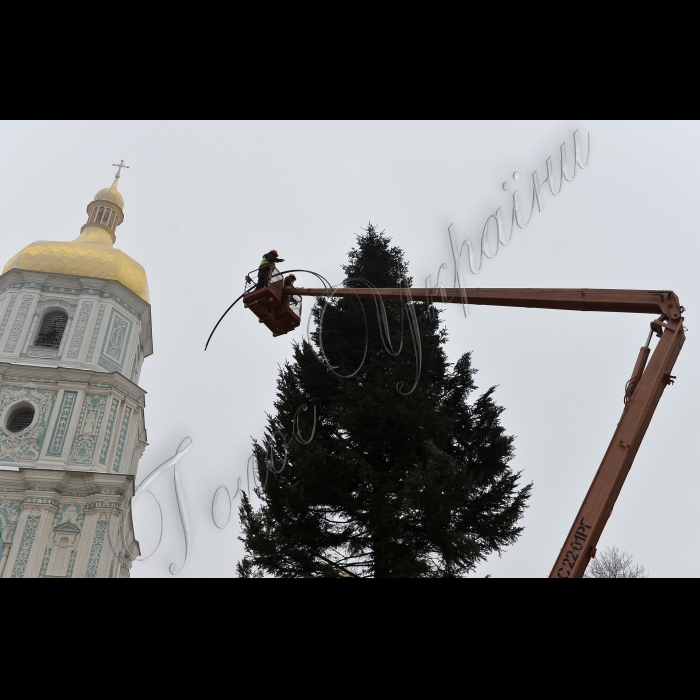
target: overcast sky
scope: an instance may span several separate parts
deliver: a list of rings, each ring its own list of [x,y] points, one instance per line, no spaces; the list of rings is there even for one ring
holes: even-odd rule
[[[257,266],[263,253],[276,247],[288,268],[311,268],[337,284],[355,236],[370,220],[405,250],[416,287],[451,259],[447,229],[453,223],[460,242],[467,236],[477,245],[486,218],[501,206],[508,219],[513,189],[526,193],[535,169],[543,181],[549,155],[557,167],[563,141],[573,161],[573,131],[592,136],[590,162],[555,198],[543,187],[544,209],[474,276],[467,273],[467,286],[673,289],[686,309],[687,340],[675,368],[677,383],[666,389],[598,548],[612,544],[631,553],[651,576],[698,576],[696,509],[700,483],[697,453],[699,377],[697,372],[694,311],[699,309],[697,202],[700,123],[557,120],[528,122],[0,122],[0,256],[3,263],[33,240],[73,240],[86,220],[85,208],[97,191],[113,182],[113,162],[126,161],[119,188],[125,199],[125,220],[117,232],[117,246],[146,266],[150,283],[155,353],[146,360],[140,383],[148,391],[146,418],[149,442],[136,481],[169,457],[187,434],[195,441],[180,470],[192,529],[190,560],[182,576],[232,576],[242,553],[236,514],[226,530],[217,530],[210,516],[212,496],[221,483],[234,492],[239,475],[244,479],[252,437],[262,437],[266,411],[272,410],[277,372],[301,331],[275,338],[244,308],[235,307],[204,354],[205,340],[218,317],[242,290],[245,273]],[[443,314],[449,331],[448,355],[452,361],[471,349],[481,390],[497,384],[496,400],[506,408],[501,421],[516,438],[514,466],[534,488],[520,542],[480,566],[474,575],[547,577],[622,413],[624,389],[653,317],[472,306],[468,319],[456,305]],[[132,576],[168,576],[169,563],[182,564],[185,549],[170,477],[153,487],[164,510],[165,532],[159,552],[133,568]],[[158,538],[154,506],[147,495],[137,513],[137,535],[146,554]],[[300,274],[299,285],[318,286]]]

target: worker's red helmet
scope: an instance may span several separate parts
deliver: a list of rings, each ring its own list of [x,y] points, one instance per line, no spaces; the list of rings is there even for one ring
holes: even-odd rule
[[[276,255],[278,255],[278,251],[274,249],[271,249],[270,252]]]
[[[296,279],[296,275],[292,273],[287,277],[294,279]]]

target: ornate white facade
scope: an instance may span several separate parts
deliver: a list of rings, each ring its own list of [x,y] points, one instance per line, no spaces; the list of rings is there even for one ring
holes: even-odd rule
[[[60,274],[50,256],[27,258],[32,269],[8,268],[0,279],[0,578],[95,578],[128,576],[132,559],[138,554],[129,509],[138,463],[148,442],[144,422],[145,392],[137,385],[143,360],[152,353],[150,306],[146,292],[135,293],[116,273],[109,279],[82,276],[82,250],[88,246],[93,264],[108,246],[101,240],[92,245],[103,228],[115,239],[112,229],[89,222],[67,258],[61,258]],[[108,221],[114,229],[121,222],[123,201],[113,196],[109,203],[119,216]],[[59,318],[58,331],[49,337],[46,330],[48,320]],[[118,252],[133,266],[139,265],[112,248],[107,262],[112,266]],[[97,199],[87,208],[92,222],[97,216]],[[111,190],[101,190],[102,197],[116,191],[116,181]],[[23,259],[20,254],[7,263]]]

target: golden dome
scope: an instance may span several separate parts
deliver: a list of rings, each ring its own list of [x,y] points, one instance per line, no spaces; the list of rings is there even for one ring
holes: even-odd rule
[[[120,250],[113,247],[116,237],[113,231],[123,218],[123,198],[117,190],[117,180],[113,185],[98,192],[94,201],[110,202],[121,210],[108,219],[109,210],[103,214],[104,207],[99,207],[92,202],[88,205],[89,221],[82,227],[80,236],[72,242],[37,241],[29,245],[8,261],[4,268],[3,273],[15,268],[50,273],[115,280],[120,282],[150,304],[148,285],[145,269],[137,262]],[[94,223],[97,219],[108,223]]]
[[[124,207],[124,200],[122,195],[117,190],[118,179],[115,179],[111,187],[102,189],[94,196],[94,201],[107,201],[116,204],[122,211]]]

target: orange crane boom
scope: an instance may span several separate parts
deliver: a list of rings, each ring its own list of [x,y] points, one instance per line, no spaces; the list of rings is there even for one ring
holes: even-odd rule
[[[283,293],[305,296],[323,297],[328,296],[371,300],[376,297],[386,301],[414,301],[440,303],[465,303],[486,305],[588,311],[659,314],[658,318],[651,322],[651,330],[661,337],[650,360],[648,343],[641,349],[631,377],[626,386],[624,411],[608,448],[550,573],[550,578],[579,578],[583,576],[618,497],[665,387],[675,379],[671,373],[685,339],[682,314],[684,310],[675,294],[668,291],[573,289],[498,289],[476,288],[433,289],[417,288],[336,288],[332,290],[296,288]]]

